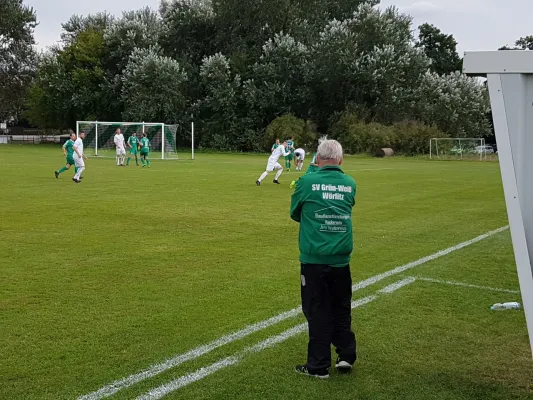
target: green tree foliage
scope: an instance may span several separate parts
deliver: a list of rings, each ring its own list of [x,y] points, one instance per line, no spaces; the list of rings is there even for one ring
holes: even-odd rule
[[[238,116],[239,101],[241,88],[241,80],[239,74],[233,74],[228,60],[223,54],[219,53],[209,57],[205,57],[200,68],[200,80],[204,95],[197,105],[202,123],[201,128],[200,143],[204,146],[212,146],[221,150],[234,150],[239,148],[239,142],[242,138],[240,134],[242,130]]]
[[[71,93],[70,83],[68,80],[68,75],[63,66],[59,61],[56,54],[49,53],[41,56],[38,62],[38,71],[28,91],[26,98],[26,109],[25,116],[31,124],[44,128],[64,129],[69,127],[69,116],[73,114],[70,105],[70,97],[67,93]]]
[[[515,43],[515,47],[510,47],[506,45],[498,49],[501,50],[533,50],[533,35],[529,35],[529,36],[522,37],[518,39]]]
[[[533,35],[529,35],[529,36],[522,37],[515,42],[515,46],[520,49],[525,50],[533,50]]]
[[[170,123],[178,123],[186,110],[186,100],[182,93],[182,87],[187,79],[187,75],[177,61],[161,55],[159,48],[150,48],[148,49],[135,49],[132,54],[122,76],[123,85],[122,90],[122,96],[124,105],[123,118],[127,120],[148,121],[166,121]]]
[[[106,12],[100,12],[95,14],[90,14],[86,16],[74,15],[66,22],[62,24],[61,40],[67,45],[73,43],[81,33],[90,30],[103,33],[108,26],[114,22],[115,18],[110,14]]]
[[[246,81],[246,97],[249,107],[256,110],[263,118],[259,123],[263,126],[277,116],[289,113],[293,113],[300,117],[307,117],[310,101],[311,91],[309,85],[310,59],[310,52],[306,45],[298,42],[288,34],[276,34],[273,39],[268,40],[263,47],[263,54],[253,68],[253,80]]]
[[[35,54],[33,49],[34,39],[33,34],[36,24],[36,16],[33,8],[24,5],[21,0],[0,0],[0,121],[18,117],[21,111],[24,98],[24,93],[30,83],[34,72],[35,60]]]
[[[444,33],[439,29],[433,25],[427,23],[419,26],[419,37],[416,43],[416,47],[421,49],[428,58],[432,61],[430,70],[439,74],[449,74],[453,72],[462,70],[462,61],[457,52],[457,43],[453,35],[448,35]]]
[[[192,115],[196,123],[199,146],[226,150],[255,151],[265,149],[275,128],[293,130],[299,144],[314,147],[318,133],[336,136],[352,151],[371,151],[377,146],[392,145],[405,154],[425,148],[421,144],[429,135],[448,134],[455,136],[475,136],[487,134],[489,104],[486,89],[475,80],[456,73],[461,64],[453,37],[428,24],[421,25],[417,42],[413,36],[412,18],[393,7],[378,9],[376,0],[162,0],[158,13],[148,8],[126,12],[118,19],[103,13],[83,17],[74,16],[63,25],[63,47],[50,50],[40,61],[37,75],[29,93],[27,102],[31,121],[41,126],[70,127],[76,119],[139,120],[186,124]]]
[[[354,13],[352,17],[343,21],[333,20],[326,26],[319,39],[312,47],[312,57],[313,63],[311,84],[315,93],[315,102],[311,114],[318,121],[321,128],[327,130],[329,117],[336,112],[344,110],[349,103],[356,103],[362,108],[366,108],[371,116],[377,112],[373,109],[379,102],[387,103],[390,108],[399,97],[405,96],[404,92],[410,90],[411,84],[419,79],[420,75],[427,67],[427,60],[418,52],[413,49],[411,43],[410,17],[400,13],[393,7],[382,10],[363,4]],[[382,114],[389,115],[394,111],[390,109]]]
[[[48,128],[55,127],[62,129],[74,126],[76,119],[96,119],[106,115],[106,105],[101,101],[102,97],[104,73],[102,62],[105,51],[103,36],[102,32],[89,29],[78,33],[71,43],[63,49],[57,49],[41,58],[37,76],[30,89],[26,104],[28,108],[26,115],[30,122],[36,125]]]
[[[276,118],[270,123],[266,129],[264,148],[266,150],[270,150],[273,143],[279,138],[281,142],[290,138],[294,138],[295,143],[299,146],[301,146],[308,141],[306,133],[306,125],[305,121],[291,114],[286,114]]]
[[[415,117],[421,121],[431,125],[435,125],[440,129],[453,137],[485,137],[490,134],[491,129],[487,114],[490,110],[490,104],[488,94],[485,86],[476,80],[456,72],[449,75],[441,76],[435,73],[427,72],[423,77],[416,91]]]
[[[200,0],[175,0],[169,1],[165,0],[161,2],[160,13],[162,18],[163,28],[160,43],[166,55],[191,64],[191,66],[199,65],[205,57],[216,53],[215,38],[216,34],[214,13],[212,7],[204,1]]]

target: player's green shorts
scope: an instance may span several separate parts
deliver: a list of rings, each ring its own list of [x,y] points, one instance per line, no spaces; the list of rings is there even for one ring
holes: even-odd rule
[[[291,153],[289,155],[285,157],[286,159],[287,160],[292,161],[294,157],[294,155],[295,154]]]
[[[148,157],[149,155],[149,150],[144,150],[143,148],[140,152],[140,155],[143,156]]]
[[[73,165],[75,165],[75,162],[72,156],[67,156],[66,159],[66,164]]]
[[[138,154],[138,150],[135,148],[131,148],[130,150],[130,154],[132,155],[136,155]]]

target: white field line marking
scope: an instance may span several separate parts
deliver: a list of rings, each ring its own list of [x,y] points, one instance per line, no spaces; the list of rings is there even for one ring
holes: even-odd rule
[[[400,288],[413,283],[418,279],[414,277],[408,277],[388,286],[378,291],[378,293],[387,294],[391,293],[399,289]]]
[[[241,330],[219,338],[208,344],[197,347],[185,353],[175,356],[160,363],[151,365],[150,367],[137,373],[110,383],[91,393],[78,397],[78,400],[98,400],[112,395],[123,389],[130,387],[137,383],[166,371],[188,361],[193,360],[220,347],[241,339],[249,335],[267,328],[280,322],[298,315],[301,313],[301,307],[297,307],[293,309],[252,325],[247,326]],[[374,276],[353,285],[352,290],[356,291],[367,287],[387,278],[451,253],[471,245],[510,228],[506,226],[486,233],[475,238],[422,258],[418,260]]]
[[[477,285],[466,283],[453,281],[449,281],[430,278],[420,277],[415,277],[413,279],[435,283],[451,285],[469,288],[473,288],[488,291],[501,292],[515,294],[520,294],[521,292],[517,290],[513,290],[501,288],[497,288],[485,286]]]
[[[308,326],[307,322],[295,326],[277,335],[268,338],[252,346],[247,347],[232,356],[222,359],[215,363],[184,376],[178,378],[151,390],[135,399],[138,400],[155,400],[160,399],[170,393],[180,389],[192,383],[200,380],[228,366],[237,364],[248,354],[253,353],[257,353],[283,342],[290,338],[306,331]],[[408,278],[386,287],[387,291],[382,290],[378,293],[384,293],[389,294],[415,281],[416,279]],[[352,309],[360,307],[377,299],[379,295],[372,295],[353,301],[351,304]]]
[[[356,291],[365,288],[391,276],[401,273],[405,271],[434,260],[464,248],[509,229],[509,225],[501,228],[488,232],[473,239],[437,252],[431,255],[427,256],[415,261],[374,276],[369,278],[354,285],[353,290]]]

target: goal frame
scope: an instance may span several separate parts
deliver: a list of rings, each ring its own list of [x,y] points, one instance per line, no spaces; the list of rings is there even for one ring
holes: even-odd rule
[[[533,145],[533,51],[489,51],[487,52],[465,52],[463,71],[470,76],[483,77],[487,79],[492,114],[498,150],[499,161],[518,277],[531,350],[533,350],[533,186],[531,175],[533,168],[533,158],[530,153]]]
[[[429,142],[430,152],[430,160],[434,157],[439,158],[438,141],[457,141],[460,143],[464,141],[479,141],[479,145],[485,147],[486,143],[484,138],[431,138]],[[485,150],[479,153],[480,161],[486,159],[487,154]],[[435,143],[436,154],[433,154],[433,142]],[[463,159],[463,154],[461,151],[460,155],[460,159]]]
[[[161,159],[165,161],[165,142],[164,138],[165,132],[165,126],[172,126],[172,125],[163,123],[139,122],[121,122],[99,121],[76,121],[76,137],[78,137],[80,132],[80,124],[95,124],[95,157],[98,157],[98,128],[99,124],[108,126],[113,125],[132,126],[137,125],[142,126],[142,133],[145,133],[145,127],[156,127],[160,126],[162,134],[161,147]],[[191,122],[191,159],[194,160],[194,122]],[[177,147],[176,149],[176,157],[177,155]],[[177,156],[176,159],[180,159]]]

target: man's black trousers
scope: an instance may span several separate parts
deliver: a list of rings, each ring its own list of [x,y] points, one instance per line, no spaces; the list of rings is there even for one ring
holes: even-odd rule
[[[336,351],[340,359],[353,364],[356,359],[356,341],[355,336],[351,329],[351,308],[352,286],[350,267],[334,267],[326,265],[310,264],[301,264],[301,288],[302,308],[309,325],[309,337],[307,366],[310,371],[321,370],[331,367],[331,345],[336,346]]]

